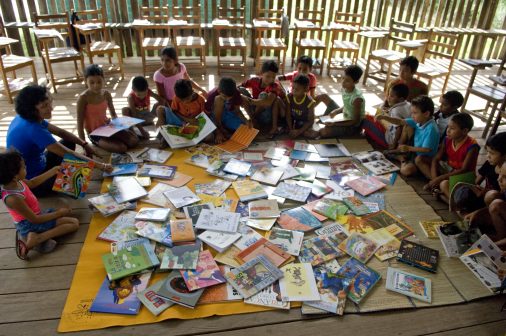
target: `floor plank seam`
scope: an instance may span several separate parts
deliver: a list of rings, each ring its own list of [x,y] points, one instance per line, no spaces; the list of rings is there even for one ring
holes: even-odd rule
[[[419,336],[425,336],[436,335],[440,333],[445,332],[456,331],[465,329],[477,326],[482,326],[494,323],[505,321],[505,319],[497,319],[499,320],[489,321],[482,323],[465,326],[454,328],[446,329],[434,332],[429,333],[419,334]]]

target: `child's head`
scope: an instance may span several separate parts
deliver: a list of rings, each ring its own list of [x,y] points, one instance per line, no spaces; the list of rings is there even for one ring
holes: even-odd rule
[[[487,159],[490,164],[494,166],[500,165],[504,162],[506,162],[506,132],[502,132],[494,135],[488,138],[486,142]]]
[[[20,153],[14,150],[10,150],[0,154],[0,185],[4,185],[9,183],[16,179],[17,180],[23,180],[26,176],[26,169],[23,158]]]
[[[104,85],[104,75],[103,71],[101,67],[95,64],[90,64],[85,68],[84,75],[86,84],[89,90],[96,93],[100,93]]]
[[[177,80],[174,86],[174,90],[176,97],[177,97],[183,101],[187,101],[191,100],[193,92],[192,84],[190,80],[184,79],[180,79],[178,80]]]
[[[297,71],[302,74],[309,74],[312,70],[313,62],[312,58],[306,55],[302,55],[304,56],[300,56],[297,61]]]
[[[171,70],[178,65],[178,57],[176,49],[173,47],[164,47],[160,52],[161,65],[165,70],[169,71]]]
[[[132,83],[132,89],[135,93],[135,94],[139,99],[143,99],[147,95],[149,86],[147,81],[145,77],[141,76],[137,76],[133,78]]]
[[[434,104],[431,98],[427,96],[420,96],[415,98],[411,102],[411,111],[413,119],[416,123],[423,124],[433,117],[434,111]]]
[[[414,74],[416,74],[419,63],[419,62],[416,57],[412,56],[408,56],[401,60],[400,64],[399,77],[403,80],[408,81],[413,79]]]
[[[455,140],[459,140],[464,138],[471,130],[474,125],[473,118],[469,114],[465,113],[459,113],[452,116],[448,124],[447,131],[447,135],[449,139]]]
[[[303,74],[299,74],[293,79],[292,92],[294,97],[300,98],[304,97],[307,93],[309,89],[309,83],[310,83],[309,79],[310,78]]]
[[[407,85],[405,84],[400,83],[395,85],[394,85],[390,88],[387,99],[389,106],[392,106],[396,104],[406,100],[409,94],[409,89]]]
[[[37,85],[31,85],[23,88],[18,94],[15,100],[15,110],[18,115],[24,119],[32,121],[40,121],[43,119],[50,119],[52,114],[51,113],[53,109],[52,104],[52,99],[46,87]]]
[[[277,74],[279,70],[278,64],[275,61],[271,60],[267,60],[262,64],[261,71],[261,75],[263,84],[267,85],[271,85],[275,80]]]
[[[347,67],[346,67],[344,71],[344,75],[342,83],[343,88],[347,91],[349,92],[353,90],[355,88],[355,84],[358,83],[363,73],[363,70],[357,65],[351,65]]]
[[[462,106],[463,102],[464,102],[464,98],[460,92],[453,90],[451,90],[442,95],[440,99],[440,105],[439,109],[441,113],[445,116],[450,114],[458,110],[459,107]]]
[[[221,95],[226,99],[229,99],[236,95],[238,91],[237,89],[237,85],[234,79],[230,77],[222,77],[219,82],[218,86],[218,90]]]

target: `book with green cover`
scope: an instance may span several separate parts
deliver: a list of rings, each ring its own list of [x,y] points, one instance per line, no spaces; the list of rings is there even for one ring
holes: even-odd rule
[[[313,209],[313,211],[326,217],[331,219],[336,220],[338,216],[345,215],[348,210],[348,206],[342,202],[324,198],[318,201]]]

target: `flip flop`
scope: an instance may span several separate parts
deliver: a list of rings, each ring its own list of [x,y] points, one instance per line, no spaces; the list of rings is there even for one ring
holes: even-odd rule
[[[26,245],[26,244],[21,238],[18,231],[16,231],[16,254],[19,259],[24,260],[28,260],[28,254],[29,250]]]

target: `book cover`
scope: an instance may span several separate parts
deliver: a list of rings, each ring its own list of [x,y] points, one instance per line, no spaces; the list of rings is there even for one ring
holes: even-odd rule
[[[450,224],[450,222],[446,222],[441,220],[442,219],[434,219],[430,220],[420,220],[419,223],[426,237],[430,239],[438,239],[438,234],[436,228],[442,225]]]
[[[278,204],[275,200],[255,200],[257,201],[252,201],[248,203],[249,211],[249,217],[254,219],[263,218],[275,218],[279,217],[280,213],[279,209]]]
[[[199,239],[217,251],[221,253],[228,249],[231,245],[241,237],[240,233],[215,232],[217,231],[206,230],[198,236]]]
[[[234,133],[230,139],[223,143],[215,146],[225,151],[230,153],[234,153],[242,150],[249,147],[249,146],[256,136],[260,130],[253,128],[251,128],[245,125],[241,125]]]
[[[253,163],[254,162],[261,162],[264,160],[263,153],[262,151],[243,151],[243,160]]]
[[[438,264],[439,255],[439,251],[420,244],[415,243],[405,239],[401,241],[401,245],[398,252],[397,259],[399,261],[418,268],[434,273],[436,273]]]
[[[232,301],[242,300],[242,296],[227,282],[210,287],[206,287],[203,293],[198,302],[198,304],[203,304],[223,302]],[[219,266],[220,270],[223,274],[230,271],[230,266]]]
[[[261,238],[264,237],[261,235],[255,230],[241,222],[239,225],[237,232],[241,234],[241,238],[234,242],[234,245],[241,250],[243,250],[252,245],[256,242]]]
[[[233,268],[239,267],[240,265],[235,258],[235,257],[240,251],[240,249],[234,246],[230,246],[229,248],[222,252],[216,254],[214,258],[218,262],[225,265],[229,266]]]
[[[233,188],[239,198],[241,202],[245,202],[257,199],[265,198],[269,197],[262,187],[258,182],[249,180],[243,180],[241,181],[236,181],[231,184]]]
[[[163,222],[167,220],[169,216],[170,212],[170,209],[158,208],[141,208],[137,214],[136,213],[135,219],[141,221],[154,221]]]
[[[322,221],[322,222],[328,219],[328,218],[314,211],[314,208],[316,205],[320,200],[316,200],[303,205],[302,207],[308,211],[315,217],[320,221]]]
[[[103,172],[103,176],[106,177],[110,177],[124,175],[135,175],[137,171],[138,165],[135,163],[130,163],[126,164],[123,164],[113,165],[113,169],[112,172]]]
[[[299,202],[305,202],[311,192],[311,188],[285,182],[281,182],[274,191],[273,195],[281,197]]]
[[[195,233],[193,228],[193,224],[191,219],[181,219],[179,220],[174,220],[170,221],[170,226],[171,230],[172,240],[175,243],[182,242],[195,241]]]
[[[110,137],[118,132],[129,128],[136,125],[144,122],[144,120],[142,119],[125,116],[121,116],[113,119],[106,125],[99,127],[89,134],[89,135],[93,136]]]
[[[171,190],[167,191],[163,193],[172,204],[176,208],[180,208],[200,201],[201,199],[190,190],[187,186],[185,186]]]
[[[215,261],[212,255],[208,250],[203,250],[199,255],[197,266],[195,270],[182,270],[180,271],[189,290],[192,291],[211,286],[226,282],[226,281]]]
[[[176,172],[174,176],[171,180],[168,180],[164,181],[164,183],[177,188],[181,187],[187,184],[187,183],[193,179],[193,177],[176,171]]]
[[[220,179],[215,179],[214,181],[207,183],[196,183],[194,186],[196,194],[205,194],[213,196],[219,196],[225,192],[231,185],[231,182]]]
[[[349,236],[348,232],[344,227],[344,226],[339,223],[335,222],[336,223],[329,224],[319,229],[315,230],[315,234],[319,236],[326,235],[331,235],[337,233],[342,233],[346,236]]]
[[[155,162],[161,164],[165,163],[172,155],[173,153],[169,151],[157,149],[155,148],[151,148],[139,155],[137,157],[145,161],[151,162]]]
[[[413,234],[413,229],[406,224],[402,219],[394,215],[387,211],[384,210],[368,215],[363,218],[365,225],[376,229],[383,227],[387,229],[390,233],[398,239],[401,240]]]
[[[264,155],[264,157],[275,160],[281,160],[287,153],[288,152],[286,148],[276,147],[272,147],[268,149]]]
[[[360,152],[356,152],[351,156],[356,160],[361,163],[373,162],[374,161],[385,159],[385,157],[381,152],[377,151],[364,151]]]
[[[357,195],[356,197],[360,199],[362,202],[375,203],[379,209],[378,211],[387,209],[386,208],[385,201],[385,193],[383,192],[376,192],[378,193],[374,193],[367,196]]]
[[[170,248],[165,249],[163,257],[160,266],[160,270],[173,269],[196,269],[199,256],[201,248],[201,242],[196,242],[195,244],[181,245],[174,246]]]
[[[320,300],[320,295],[316,283],[312,267],[310,263],[292,263],[281,268],[283,275],[279,282],[282,300],[285,301],[311,301]]]
[[[319,197],[319,198],[331,192],[332,192],[332,188],[329,187],[324,183],[316,179],[312,182],[311,191],[311,193],[317,197]]]
[[[255,258],[232,270],[226,273],[225,277],[230,284],[240,293],[242,297],[246,299],[257,293],[266,287],[270,285],[283,276],[283,272],[276,267],[263,255],[260,255]]]
[[[286,252],[277,246],[266,239],[262,237],[253,244],[236,255],[236,259],[241,263],[245,263],[259,255],[262,255],[269,259],[275,267],[279,267],[288,261],[293,259],[290,254]]]
[[[141,291],[137,292],[137,297],[142,303],[153,315],[157,316],[168,308],[172,306],[174,303],[165,300],[160,297],[156,294],[160,289],[163,284],[163,279],[153,284],[147,288]]]
[[[271,230],[272,226],[276,223],[277,218],[263,218],[259,219],[246,218],[244,221],[246,225],[256,229],[266,231]]]
[[[211,210],[215,208],[213,204],[211,203],[205,203],[203,204],[198,204],[186,206],[183,209],[184,213],[187,218],[191,219],[193,225],[196,225],[198,218],[200,214],[203,209],[207,209]]]
[[[431,280],[427,278],[409,273],[395,268],[389,267],[387,271],[386,287],[387,289],[425,302],[431,303]]]
[[[353,258],[351,258],[338,270],[337,275],[343,278],[350,279],[350,283],[348,295],[349,299],[358,304],[364,299],[364,298],[380,280],[381,275],[371,268],[368,267],[359,261]]]
[[[270,167],[263,167],[255,171],[251,177],[251,179],[262,183],[275,186],[279,181],[283,175],[285,173],[281,170],[276,168]]]
[[[172,205],[164,195],[163,193],[171,190],[175,190],[176,188],[165,183],[158,183],[152,187],[147,194],[143,201],[144,202],[158,206],[162,208],[174,208]]]
[[[204,290],[202,289],[194,291],[190,291],[187,286],[182,276],[178,270],[173,270],[162,283],[162,285],[158,291],[157,290],[157,295],[162,298],[173,303],[189,308],[194,308],[197,304]]]
[[[321,264],[344,255],[338,247],[347,237],[343,232],[337,232],[330,235],[323,235],[304,240],[300,251],[299,260],[302,262],[310,263],[314,266]]]
[[[274,228],[268,232],[266,237],[270,242],[274,244],[280,248],[284,251],[294,256],[299,256],[300,251],[303,241],[304,233],[296,231]]]
[[[83,198],[86,194],[91,178],[91,174],[94,166],[94,162],[85,161],[67,153],[64,156],[63,160],[60,165],[60,169],[58,170],[52,190],[58,192],[68,195],[76,199]]]
[[[106,240],[104,241],[113,242],[127,240],[132,239],[137,237],[135,233],[138,230],[135,226],[135,220],[136,212],[132,211],[124,211],[113,220],[97,237],[97,239]]]
[[[320,156],[325,158],[334,157],[343,157],[350,156],[350,153],[344,147],[344,151],[342,144],[315,144],[314,146]]]
[[[321,227],[323,224],[308,211],[302,207],[298,207],[290,210],[283,211],[277,221],[278,225],[282,227],[283,229],[300,231],[305,232],[313,230]]]
[[[137,295],[145,289],[151,276],[151,272],[139,274],[131,275],[115,281],[110,281],[106,276],[89,310],[91,312],[119,314],[132,315],[137,315],[140,308],[141,302]]]
[[[228,212],[217,209],[212,210],[206,209],[202,209],[198,219],[195,228],[205,230],[210,230],[224,232],[228,232],[232,233],[237,232],[237,228],[239,224],[240,214],[233,212]]]
[[[283,301],[281,298],[281,291],[279,285],[279,281],[277,281],[272,284],[268,286],[256,294],[244,300],[244,303],[269,307],[280,309],[290,309],[290,301]]]
[[[304,161],[309,154],[307,151],[303,151],[294,149],[290,152],[290,159],[299,160]]]
[[[340,216],[345,215],[348,210],[347,205],[342,202],[328,199],[320,199],[315,205],[313,211],[322,215],[328,218],[335,220]]]
[[[118,203],[122,203],[131,201],[136,200],[145,196],[149,194],[139,183],[134,177],[130,177],[123,180],[118,181],[114,181],[110,184],[109,188],[109,192],[114,199]]]
[[[251,167],[251,163],[235,159],[232,159],[224,166],[223,170],[224,172],[240,176],[246,176],[248,173]]]
[[[366,175],[356,179],[346,182],[346,185],[350,187],[360,194],[366,196],[375,192],[387,186],[374,177]]]
[[[379,247],[378,243],[371,239],[367,236],[359,233],[351,233],[351,235],[345,240],[339,244],[339,249],[346,253],[352,257],[365,264],[375,253]]]
[[[204,139],[216,129],[216,127],[210,119],[205,112],[201,112],[196,118],[198,122],[198,127],[192,135],[190,136],[184,133],[184,128],[182,131],[180,127],[169,125],[165,125],[159,128],[161,134],[171,148],[182,148],[186,147],[195,146]]]
[[[385,228],[380,228],[366,235],[376,242],[380,246],[376,252],[375,255],[380,261],[384,261],[396,257],[400,246],[400,241],[394,236]]]
[[[101,195],[88,199],[91,205],[95,208],[105,217],[109,216],[122,211],[125,210],[129,203],[124,203],[120,204],[115,201],[113,197],[109,194],[101,194]]]
[[[343,198],[343,200],[344,204],[350,208],[350,209],[355,215],[360,216],[365,215],[370,213],[370,209],[364,204],[362,200],[357,197],[353,196],[354,197],[347,197]]]
[[[208,169],[207,167],[206,171],[209,175],[221,178],[230,181],[235,181],[238,179],[238,175],[234,174],[231,174],[224,171],[225,164],[222,160],[218,160],[209,164]]]
[[[138,221],[134,224],[137,230],[136,233],[139,236],[144,237],[168,247],[172,247],[173,245],[172,239],[171,237],[170,226],[165,223],[158,223],[147,221]]]
[[[374,161],[361,163],[363,166],[369,170],[372,174],[377,175],[381,175],[388,174],[394,172],[396,172],[400,170],[400,168],[388,160],[386,159],[382,159]]]
[[[316,176],[316,172],[313,168],[309,167],[295,167],[299,174],[293,178],[296,180],[310,182],[312,183],[315,180]],[[312,188],[312,185],[308,187]]]
[[[111,165],[115,166],[117,165],[126,164],[137,163],[135,164],[142,163],[143,163],[143,160],[139,158],[135,157],[133,157],[127,153],[123,154],[117,153],[111,153]]]
[[[161,179],[165,179],[169,180],[172,179],[175,175],[177,168],[176,166],[170,166],[158,164],[145,164],[138,170],[138,176],[147,176]]]
[[[149,187],[151,184],[151,178],[149,177],[130,176],[114,176],[113,179],[113,183],[121,182],[122,181],[131,177],[134,177],[139,184],[143,187]]]
[[[304,151],[308,152],[317,153],[317,151],[314,145],[297,141],[296,141],[294,145],[294,150]]]

